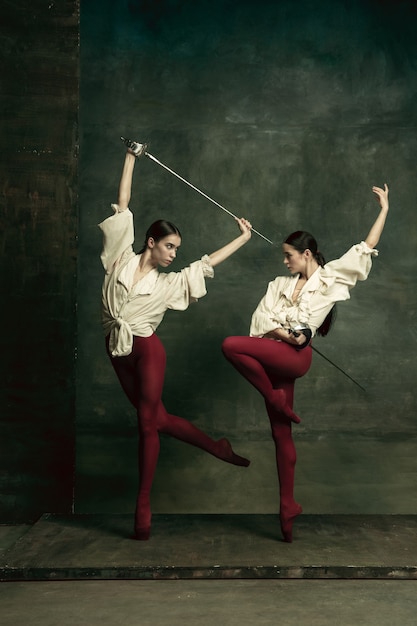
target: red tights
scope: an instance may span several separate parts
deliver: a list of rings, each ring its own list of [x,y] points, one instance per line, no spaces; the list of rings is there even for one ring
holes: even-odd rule
[[[276,451],[276,461],[280,493],[280,514],[281,528],[285,541],[292,542],[292,527],[295,517],[302,512],[301,506],[294,501],[294,479],[296,459],[296,451],[292,435],[292,421],[299,422],[299,417],[292,411],[295,379],[306,374],[310,367],[312,358],[312,351],[310,347],[297,351],[289,344],[269,339],[243,336],[232,336],[225,339],[222,346],[223,354],[241,374],[261,393],[264,398]]]
[[[200,448],[226,462],[242,466],[248,466],[250,462],[246,459],[235,454],[229,442],[226,438],[215,441],[191,423],[180,417],[167,413],[161,399],[164,379],[166,360],[165,350],[157,335],[153,334],[149,337],[134,337],[132,353],[127,356],[113,357],[109,354],[107,338],[106,346],[111,362],[126,395],[137,411],[139,435],[139,448],[138,452],[139,468],[139,485],[135,516],[135,539],[149,539],[151,520],[150,494],[160,449],[159,433],[163,433]]]

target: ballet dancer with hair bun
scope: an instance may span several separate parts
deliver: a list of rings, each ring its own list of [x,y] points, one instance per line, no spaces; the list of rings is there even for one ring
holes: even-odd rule
[[[232,336],[225,339],[222,345],[223,355],[263,396],[272,431],[272,437],[275,444],[280,498],[280,524],[283,537],[286,542],[292,542],[292,531],[294,519],[302,512],[302,507],[294,500],[294,476],[296,460],[296,451],[292,436],[292,423],[299,423],[300,419],[293,410],[294,382],[308,372],[312,359],[311,339],[317,334],[324,336],[330,331],[335,302],[349,299],[349,292],[359,280],[366,280],[371,269],[372,257],[379,253],[375,248],[383,231],[389,207],[388,196],[389,191],[386,183],[383,188],[373,187],[372,191],[376,196],[381,209],[365,240],[353,246],[339,259],[326,263],[314,237],[306,231],[297,231],[289,235],[282,245],[285,265],[291,276],[279,276],[269,283],[268,289],[252,316],[249,336]]]
[[[187,420],[167,412],[161,400],[165,373],[166,357],[163,345],[155,332],[168,309],[185,311],[190,303],[206,295],[205,279],[214,277],[214,268],[248,242],[251,237],[251,223],[244,218],[235,218],[241,234],[218,250],[192,263],[178,272],[160,272],[158,268],[168,268],[175,261],[181,242],[180,230],[173,224],[165,220],[159,220],[151,225],[146,233],[144,244],[138,254],[133,251],[134,235],[133,215],[128,207],[131,198],[132,180],[136,160],[145,153],[146,145],[126,139],[127,148],[119,188],[118,203],[112,205],[114,213],[99,225],[103,234],[103,247],[101,258],[105,273],[102,291],[102,319],[108,355],[123,390],[136,411],[139,435],[138,451],[139,483],[134,522],[134,539],[149,540],[151,528],[151,489],[160,450],[159,434],[163,433],[195,446],[228,463],[248,467],[250,461],[236,454],[227,438],[214,440]]]

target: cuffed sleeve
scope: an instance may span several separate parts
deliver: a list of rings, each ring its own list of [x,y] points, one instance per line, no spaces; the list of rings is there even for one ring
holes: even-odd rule
[[[326,264],[320,274],[321,281],[329,288],[335,283],[345,285],[350,289],[354,287],[357,281],[364,281],[368,276],[372,266],[372,257],[378,255],[378,251],[369,247],[364,241],[351,247],[344,255],[337,259]]]
[[[210,256],[204,255],[201,259],[192,263],[187,267],[178,272],[166,274],[166,280],[169,286],[167,290],[166,298],[167,304],[169,309],[180,310],[185,310],[191,304],[207,294],[205,279],[214,277],[214,270],[210,263]]]

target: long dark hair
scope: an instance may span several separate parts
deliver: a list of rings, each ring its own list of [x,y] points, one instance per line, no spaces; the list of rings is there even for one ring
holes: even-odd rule
[[[139,253],[140,255],[147,249],[148,245],[148,239],[151,237],[156,242],[169,235],[176,234],[181,238],[181,234],[178,228],[172,223],[166,220],[160,219],[151,224],[146,233],[144,243]]]
[[[322,268],[325,264],[325,260],[323,254],[318,249],[317,242],[313,235],[306,231],[295,231],[286,238],[284,242],[285,243],[295,248],[298,252],[303,253],[306,249],[310,250],[314,258]],[[319,328],[317,330],[317,334],[321,336],[326,336],[330,330],[335,320],[336,313],[336,309],[334,305]]]

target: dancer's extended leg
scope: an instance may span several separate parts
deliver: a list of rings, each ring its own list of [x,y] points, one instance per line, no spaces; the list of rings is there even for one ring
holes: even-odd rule
[[[183,418],[167,413],[161,402],[158,414],[158,432],[167,434],[184,442],[195,446],[206,451],[216,457],[224,461],[235,465],[248,467],[251,462],[247,459],[235,454],[229,441],[225,438],[216,441],[211,438],[205,433]]]
[[[225,438],[215,441],[205,433],[187,420],[167,412],[159,396],[158,400],[154,405],[154,415],[157,431],[168,435],[195,446],[226,462],[240,466],[249,466],[250,460],[235,454],[229,441]],[[138,396],[137,392],[138,382],[138,377],[132,375],[133,370],[130,363],[131,355],[127,357],[120,357],[112,358],[112,362],[126,395],[137,410]],[[157,369],[152,374],[151,358],[146,362],[147,374],[154,384],[162,376],[160,383],[161,393],[162,394],[163,373],[165,369],[165,349],[156,334],[142,342],[141,338],[135,337],[135,342],[137,346],[144,344],[152,347],[152,355],[156,355],[162,350],[164,359],[156,359]]]
[[[140,478],[135,517],[135,533],[137,539],[145,539],[149,537],[151,517],[150,500],[150,493],[160,449],[159,431],[200,448],[226,462],[240,466],[249,466],[249,460],[234,453],[230,442],[225,438],[215,441],[205,433],[183,418],[167,413],[161,399],[166,359],[164,348],[156,334],[146,338],[134,337],[134,344],[132,354],[125,357],[112,357],[111,361],[124,391],[137,411],[139,432],[139,474]]]
[[[272,378],[277,376],[284,380],[293,380],[305,374],[310,366],[311,360],[311,347],[301,351],[295,350],[292,346],[286,343],[269,339],[243,336],[230,336],[223,341],[222,349],[225,356],[232,364],[263,396],[265,400],[276,410],[283,413],[293,421],[299,423],[300,419],[294,412],[291,406],[286,402],[286,395],[281,388],[273,385]]]

